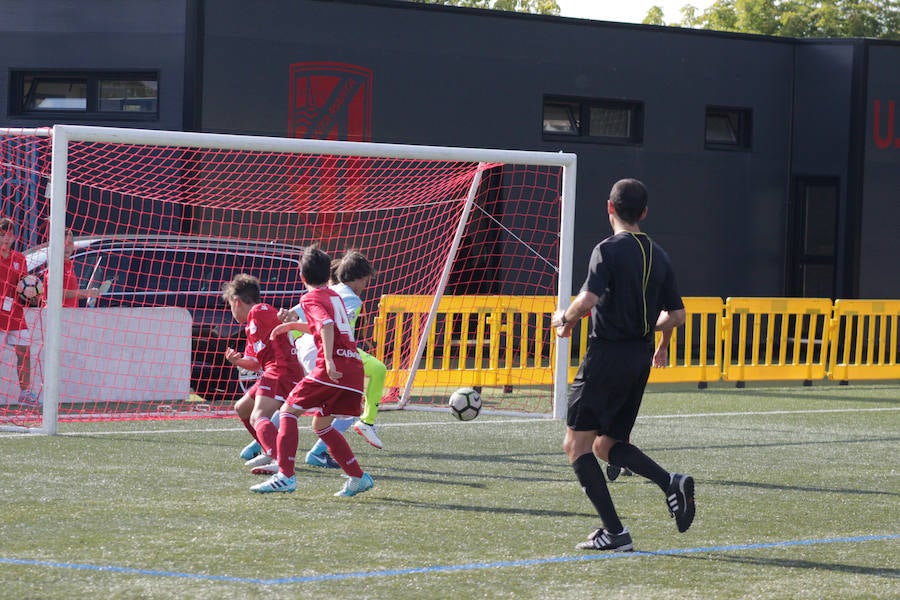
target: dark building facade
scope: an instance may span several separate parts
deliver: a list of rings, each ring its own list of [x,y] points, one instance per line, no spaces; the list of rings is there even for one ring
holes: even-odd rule
[[[390,0],[129,0],[113,4],[96,0],[7,0],[0,7],[0,126],[26,127],[68,123],[417,144],[574,152],[578,158],[574,281],[580,286],[590,248],[609,231],[604,202],[611,183],[624,176],[642,179],[652,193],[646,229],[668,249],[677,266],[683,295],[900,298],[900,272],[895,261],[900,219],[900,44],[870,40],[793,40],[424,5]],[[58,90],[60,82],[82,74],[85,102],[54,104],[33,90]],[[129,103],[105,89],[145,90]]]

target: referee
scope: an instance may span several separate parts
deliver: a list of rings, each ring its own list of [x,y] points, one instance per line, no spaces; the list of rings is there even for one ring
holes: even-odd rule
[[[668,472],[628,441],[638,413],[650,371],[654,347],[654,330],[668,332],[685,322],[685,312],[668,254],[640,230],[639,223],[647,215],[647,190],[639,180],[624,179],[614,183],[606,206],[614,234],[601,242],[592,250],[587,277],[578,295],[567,309],[554,311],[551,323],[560,337],[569,337],[578,321],[590,312],[591,318],[588,349],[569,391],[566,434],[563,447],[582,487],[602,520],[602,526],[576,547],[580,549],[633,551],[632,536],[619,519],[597,457],[611,464],[622,466],[656,483],[666,495],[667,506],[680,532],[687,531],[694,518],[694,482],[691,476]]]

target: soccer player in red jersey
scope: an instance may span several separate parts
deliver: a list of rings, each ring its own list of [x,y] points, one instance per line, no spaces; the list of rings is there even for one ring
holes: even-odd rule
[[[363,471],[345,438],[332,424],[335,417],[357,417],[361,414],[364,395],[364,368],[357,349],[352,326],[345,306],[339,294],[328,287],[331,271],[331,258],[315,245],[305,249],[301,261],[301,276],[308,290],[301,299],[300,305],[307,320],[283,323],[271,332],[272,339],[294,330],[312,334],[318,351],[315,366],[292,391],[281,408],[277,445],[279,471],[267,481],[249,488],[256,493],[292,492],[296,489],[295,462],[298,444],[298,428],[297,417],[302,414],[312,414],[312,429],[326,445],[329,452],[349,477],[344,487],[334,495],[349,497],[367,491],[375,485],[372,477]]]
[[[6,344],[13,347],[16,355],[18,380],[20,388],[19,404],[34,406],[38,404],[38,397],[30,390],[31,376],[30,347],[32,339],[25,318],[23,308],[17,296],[16,288],[19,280],[27,274],[27,267],[24,255],[14,249],[16,238],[15,224],[10,218],[0,218],[0,332]]]
[[[88,298],[96,298],[100,295],[99,288],[79,289],[79,283],[74,268],[74,263],[71,258],[75,248],[74,239],[71,230],[67,228],[65,236],[63,271],[63,290],[62,307],[78,307],[78,303],[79,299]],[[45,273],[44,282],[44,289],[49,290],[49,270]]]
[[[236,321],[245,325],[247,344],[244,353],[228,346],[225,351],[225,359],[233,365],[253,371],[263,371],[258,380],[235,404],[236,413],[251,435],[260,443],[264,452],[246,463],[252,468],[260,468],[275,463],[277,429],[270,419],[302,377],[301,367],[293,354],[293,347],[286,336],[270,338],[271,331],[281,323],[277,308],[262,302],[258,279],[248,274],[239,274],[224,287],[223,298],[229,305]]]

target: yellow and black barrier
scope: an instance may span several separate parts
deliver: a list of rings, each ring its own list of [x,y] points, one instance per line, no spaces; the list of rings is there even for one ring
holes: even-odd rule
[[[669,367],[651,370],[650,383],[693,382],[703,387],[706,383],[725,379],[742,385],[744,381],[812,380],[900,379],[898,356],[898,323],[900,319],[900,300],[838,300],[807,298],[744,298],[684,297],[687,321],[674,332],[668,348]],[[427,337],[416,378],[418,386],[499,386],[550,385],[556,345],[549,321],[556,304],[556,297],[544,296],[443,296]],[[388,366],[387,387],[403,387],[434,298],[422,295],[385,295],[381,299],[373,330],[374,354]],[[588,320],[584,319],[574,332],[570,346],[569,379],[573,377],[587,346]]]
[[[898,324],[900,320],[900,300],[852,300],[840,299],[835,302],[830,327],[829,377],[836,381],[900,379],[900,364],[898,360]]]
[[[830,299],[800,298],[728,298],[725,303],[723,330],[723,348],[725,359],[723,365],[723,380],[736,382],[768,380],[801,380],[806,382],[825,378],[832,303]]]
[[[545,385],[552,381],[552,360],[555,350],[555,339],[549,328],[549,321],[556,304],[555,298],[545,296],[443,296],[429,332],[416,376],[416,384],[422,386],[490,386]],[[404,387],[409,371],[409,364],[414,356],[434,297],[413,295],[387,295],[382,297],[374,325],[374,340],[375,354],[388,368],[386,387]]]

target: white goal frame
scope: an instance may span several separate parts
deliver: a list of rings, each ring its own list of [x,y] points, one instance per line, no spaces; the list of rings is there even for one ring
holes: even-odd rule
[[[48,135],[52,137],[52,154],[50,186],[49,283],[45,320],[48,332],[59,331],[62,324],[62,274],[67,192],[68,144],[74,141],[268,152],[323,154],[338,156],[502,163],[562,167],[558,288],[557,293],[558,307],[567,307],[571,301],[572,279],[571,271],[573,248],[577,155],[569,153],[372,143],[271,137],[68,125],[56,125],[45,129],[0,129],[0,135]],[[58,408],[60,385],[61,340],[59,335],[47,335],[44,351],[43,415],[41,428],[9,427],[2,428],[52,435],[58,433]],[[553,418],[564,418],[569,362],[569,339],[554,337],[557,345],[553,373]],[[439,290],[434,299],[423,336],[432,324],[475,197],[476,181],[468,195],[463,215],[444,266]],[[413,368],[399,403],[405,404],[411,389],[415,372]],[[422,356],[424,340],[417,348],[416,359]]]

